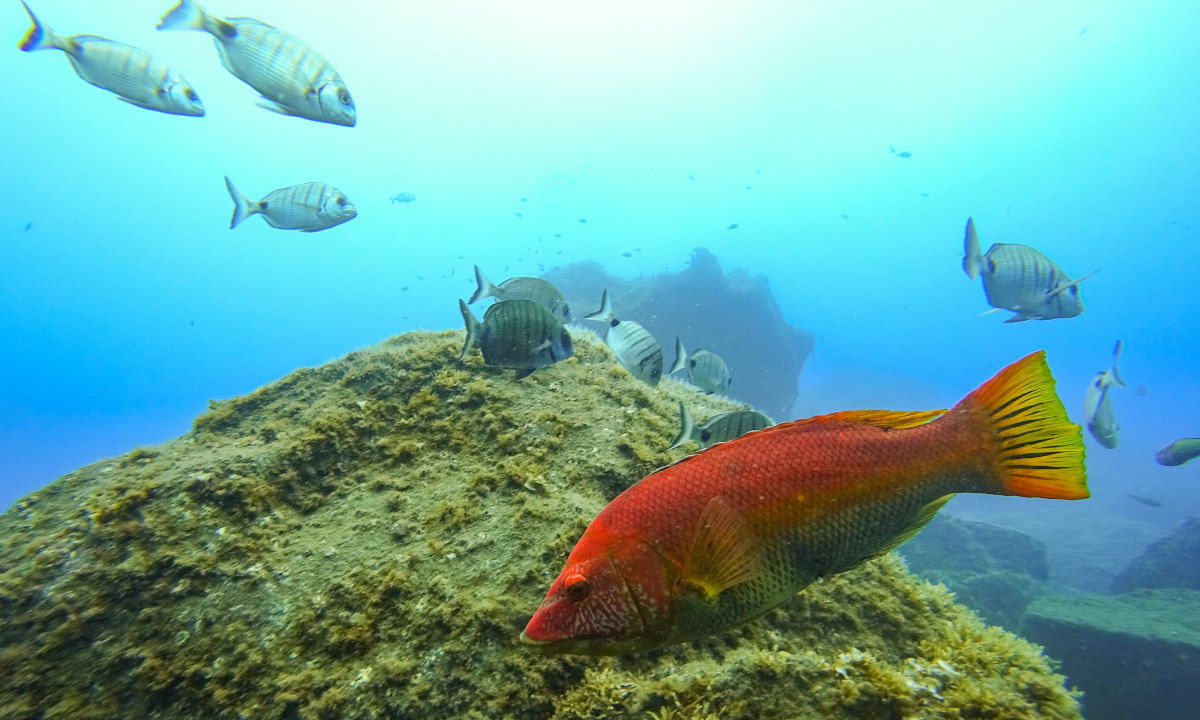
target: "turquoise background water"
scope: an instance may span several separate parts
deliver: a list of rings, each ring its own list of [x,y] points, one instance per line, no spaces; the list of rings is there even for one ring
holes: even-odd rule
[[[695,246],[710,248],[724,264],[767,276],[788,320],[813,332],[818,344],[801,379],[796,416],[855,407],[921,408],[951,404],[1004,364],[1046,347],[1068,409],[1081,422],[1083,389],[1123,338],[1125,388],[1114,392],[1123,443],[1109,452],[1087,437],[1093,501],[1069,504],[998,498],[956,500],[950,511],[1026,521],[1052,511],[1045,533],[1090,537],[1079,552],[1131,554],[1184,516],[1200,513],[1200,464],[1161,469],[1152,454],[1177,436],[1200,436],[1196,243],[1200,225],[1199,4],[1192,2],[722,2],[330,3],[270,1],[208,6],[215,14],[251,15],[310,41],[342,72],[358,105],[359,126],[349,129],[275,115],[254,107],[255,92],[222,69],[208,35],[153,30],[168,2],[94,3],[36,0],[35,13],[62,34],[95,32],[162,55],[193,83],[209,111],[205,118],[174,117],[133,108],[80,81],[59,52],[19,53],[15,46],[28,24],[17,2],[4,9],[4,183],[0,201],[0,508],[81,464],[181,435],[210,399],[245,393],[300,366],[316,365],[405,330],[462,327],[455,301],[472,291],[471,265],[478,262],[495,280],[589,258],[624,276],[681,269]],[[1006,325],[961,271],[962,227],[973,214],[983,241],[1034,244],[1075,276],[1101,269],[1081,287],[1087,310],[1080,318]],[[317,235],[273,230],[256,217],[230,232],[226,173],[251,197],[309,179],[334,183],[357,204],[359,218]],[[1150,509],[1125,494],[1152,495],[1165,505]],[[392,205],[389,196],[415,192],[416,202]]]

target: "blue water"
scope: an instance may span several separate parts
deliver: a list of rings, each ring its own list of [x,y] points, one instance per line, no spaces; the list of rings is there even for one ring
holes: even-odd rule
[[[724,265],[767,276],[788,320],[813,332],[818,346],[801,378],[797,415],[858,406],[925,407],[951,404],[1004,364],[1045,347],[1068,409],[1081,421],[1083,390],[1122,338],[1127,388],[1114,393],[1123,442],[1112,452],[1088,439],[1093,501],[1059,508],[1062,524],[1124,522],[1153,534],[1200,510],[1200,464],[1162,469],[1152,454],[1176,437],[1200,435],[1200,306],[1197,302],[1200,171],[1199,5],[1194,2],[921,2],[683,2],[371,3],[259,2],[209,6],[217,14],[256,16],[314,43],[342,73],[359,107],[353,130],[275,115],[254,107],[255,92],[222,69],[208,35],[154,31],[166,0],[99,3],[37,0],[33,10],[61,34],[98,33],[133,43],[165,58],[194,84],[208,110],[203,119],[141,111],[81,82],[58,51],[23,54],[14,48],[27,23],[18,3],[4,10],[4,169],[0,205],[0,508],[81,464],[178,436],[211,399],[245,393],[298,367],[316,365],[405,330],[462,327],[455,300],[470,294],[473,262],[497,280],[589,258],[624,276],[683,268],[694,246],[708,247]],[[1101,269],[1081,286],[1087,310],[1080,318],[1006,325],[960,268],[966,216],[975,216],[982,241],[1036,245],[1075,277]],[[336,184],[358,205],[358,219],[316,235],[273,230],[257,217],[230,231],[226,173],[250,196],[311,179]],[[962,513],[1021,515],[1043,502],[985,498],[954,501]],[[1161,509],[1135,503],[1125,493],[1156,496]],[[400,191],[417,195],[411,204],[389,202]]]

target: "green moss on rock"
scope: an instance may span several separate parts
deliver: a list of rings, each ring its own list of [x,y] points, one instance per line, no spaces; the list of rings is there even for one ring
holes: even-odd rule
[[[606,348],[588,334],[576,337],[576,357],[522,379],[484,366],[477,353],[458,363],[462,332],[408,333],[318,368],[300,370],[243,398],[215,402],[186,436],[79,469],[21,500],[0,519],[0,718],[150,718],[587,718],[782,717],[1079,718],[1075,701],[1035,646],[981,623],[941,589],[920,583],[888,558],[806,589],[796,601],[745,627],[697,643],[630,657],[601,659],[533,654],[516,639],[577,538],[607,500],[658,466],[681,456],[665,450],[675,435],[679,400],[700,417],[736,407],[668,380],[650,389],[617,366]]]

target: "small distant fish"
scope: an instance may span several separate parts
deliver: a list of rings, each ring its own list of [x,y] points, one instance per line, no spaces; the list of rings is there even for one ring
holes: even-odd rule
[[[560,238],[561,240],[562,235],[558,233],[555,233],[553,236],[556,238]]]
[[[31,222],[27,222],[24,227],[23,232],[27,232],[33,227],[33,223]]]
[[[533,277],[516,277],[508,279],[495,286],[476,264],[474,268],[477,288],[467,303],[472,304],[483,298],[492,297],[499,301],[522,299],[531,301],[544,307],[563,322],[570,322],[572,318],[568,304],[559,290],[552,284],[544,279]]]
[[[527,202],[528,198],[526,197],[521,197],[519,201],[522,202]]]
[[[694,181],[695,179],[694,175],[691,174],[687,175],[687,176],[690,181]]]
[[[907,151],[896,153],[896,157],[902,159],[908,158],[912,157],[912,153]]]
[[[841,213],[840,217],[845,220],[849,220],[850,216],[845,213]]]
[[[1085,34],[1089,31],[1090,27],[1086,26],[1079,31],[1079,35],[1081,35],[1081,36]]]
[[[707,394],[724,393],[730,388],[732,380],[731,373],[722,357],[706,349],[697,349],[690,357],[677,337],[676,350],[676,360],[669,372],[675,372],[686,367],[688,374],[689,381]]]
[[[1129,497],[1141,503],[1151,507],[1162,507],[1164,503],[1154,498],[1140,495],[1128,494]]]
[[[674,449],[683,445],[690,441],[694,441],[703,449],[717,443],[729,441],[755,430],[763,429],[774,424],[771,419],[758,411],[746,410],[720,414],[713,416],[700,426],[696,426],[690,413],[683,404],[679,402],[681,430],[669,449]]]
[[[738,228],[738,224],[734,223],[735,224],[731,224],[725,229],[729,230],[733,230]]]
[[[1039,251],[1027,245],[999,243],[993,244],[985,256],[980,253],[980,246],[973,219],[969,218],[966,225],[963,269],[972,280],[981,274],[988,303],[995,308],[1011,310],[1016,314],[1004,321],[1010,323],[1036,319],[1042,320],[1076,317],[1085,310],[1077,286],[1094,272],[1073,281],[1060,267]]]
[[[579,223],[584,224],[588,222],[586,218],[579,218],[578,221]]]
[[[892,155],[896,154],[896,150],[894,146],[893,145],[889,145],[889,151]]]
[[[1140,397],[1144,397],[1148,395],[1150,391],[1149,387],[1143,384],[1136,386],[1135,391],[1136,396]]]
[[[239,191],[227,175],[225,180],[228,191],[235,204],[230,223],[230,229],[237,227],[244,219],[255,214],[261,214],[268,224],[275,228],[313,232],[324,230],[353,219],[357,214],[356,208],[340,190],[328,183],[310,182],[278,189],[270,193],[260,201],[253,201]]]
[[[64,52],[79,77],[91,84],[116,94],[120,100],[139,107],[164,113],[188,116],[203,116],[205,112],[203,105],[191,85],[177,72],[156,56],[130,45],[94,35],[61,36],[39,21],[27,4],[22,3],[33,24],[18,47],[23,51],[58,49]]]
[[[1114,386],[1127,386],[1119,374],[1118,363],[1124,344],[1118,340],[1114,346],[1111,368],[1098,372],[1087,388],[1084,401],[1084,416],[1089,431],[1105,448],[1114,449],[1119,444],[1118,427],[1108,390]]]
[[[927,524],[956,492],[1070,499],[1089,497],[1079,425],[1069,422],[1042,351],[1009,365],[947,412],[848,411],[777,425],[713,446],[645,477],[612,500],[585,530],[522,633],[521,641],[542,651],[597,655],[629,654],[718,633],[750,621],[783,604],[815,580],[844,572],[901,545]]]
[[[487,309],[481,322],[476,319],[464,301],[460,299],[459,305],[466,327],[466,340],[459,359],[464,360],[472,347],[479,345],[485,364],[517,370],[516,379],[524,378],[536,370],[573,356],[573,345],[569,334],[561,321],[541,305],[525,299],[506,300],[495,303]]]
[[[930,197],[930,193],[928,192],[922,192],[918,194],[922,197]]]
[[[1157,453],[1156,460],[1160,465],[1169,466],[1178,466],[1190,461],[1200,455],[1200,438],[1184,438],[1175,441]]]
[[[402,192],[390,198],[392,204],[401,203],[408,203],[413,202],[416,198],[415,194],[408,192]]]
[[[601,309],[586,316],[586,319],[607,323],[608,327],[603,339],[622,365],[633,375],[652,386],[656,386],[662,377],[663,359],[662,348],[656,339],[639,323],[632,321],[623,321],[615,317],[606,289],[602,296]]]
[[[259,106],[276,113],[344,126],[355,126],[356,108],[344,81],[326,58],[305,42],[268,24],[246,17],[219,19],[192,0],[181,0],[163,18],[157,26],[158,30],[198,30],[213,34],[222,64],[233,74],[261,94]]]
[[[514,212],[514,215],[519,218],[523,217],[523,214],[520,212]]]
[[[628,258],[632,257],[632,253],[627,251],[628,252],[623,252],[620,254],[624,257]]]

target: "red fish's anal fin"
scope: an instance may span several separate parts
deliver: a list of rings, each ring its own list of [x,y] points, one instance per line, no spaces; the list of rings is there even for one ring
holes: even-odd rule
[[[901,429],[918,426],[929,422],[944,414],[945,409],[926,411],[857,410],[851,411],[841,411],[799,420],[785,424],[793,426],[835,422],[865,424],[888,430]]]
[[[976,490],[1000,494],[1063,499],[1089,498],[1084,461],[1085,454],[1080,427],[1070,421],[1062,404],[1055,392],[1055,382],[1045,358],[1045,351],[1038,351],[1006,367],[962,400],[947,416],[962,422],[980,424],[979,432],[992,437],[997,485]]]
[[[923,507],[906,527],[894,536],[890,538],[868,556],[865,560],[869,560],[885,555],[911,539],[926,525],[930,522],[937,513],[949,500],[953,498],[955,494],[947,494],[929,503]]]
[[[744,518],[721,497],[717,496],[709,501],[702,512],[678,578],[681,585],[693,590],[705,600],[712,603],[722,591],[757,577],[763,570],[762,544],[746,525]]]

